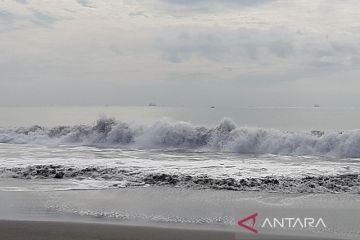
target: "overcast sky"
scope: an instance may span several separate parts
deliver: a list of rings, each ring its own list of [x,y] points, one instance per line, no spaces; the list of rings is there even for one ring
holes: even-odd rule
[[[143,105],[153,101],[161,105],[238,106],[311,106],[315,103],[325,106],[360,106],[360,0],[134,0],[0,0],[0,105]]]

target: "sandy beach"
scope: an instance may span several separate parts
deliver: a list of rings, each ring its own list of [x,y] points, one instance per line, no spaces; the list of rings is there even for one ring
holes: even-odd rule
[[[2,181],[0,195],[0,239],[68,239],[72,240],[85,239],[201,239],[356,239],[360,236],[358,226],[360,213],[358,214],[359,199],[353,195],[305,195],[226,191],[196,190],[161,187],[153,188],[134,188],[95,190],[47,191],[17,191],[11,190],[18,180]],[[287,228],[261,226],[265,218],[275,218],[280,219],[282,217],[298,217],[302,219],[306,217],[323,218],[327,228]],[[258,230],[257,235],[238,225],[238,221],[254,213],[258,213],[256,225],[252,226]],[[34,182],[30,181],[22,187],[30,188],[32,184],[42,184],[41,179]],[[251,221],[245,224],[251,227]]]
[[[245,233],[235,233],[231,231],[220,231],[183,228],[175,228],[148,226],[135,226],[111,224],[87,223],[64,222],[44,221],[12,221],[0,220],[0,235],[1,239],[14,240],[46,240],[50,239],[55,240],[101,240],[140,240],[140,239],[155,240],[184,239],[189,240],[219,240],[264,239],[270,240],[283,239],[293,240],[302,239],[315,240],[328,239],[330,238],[317,238],[293,236],[265,235],[253,235]]]

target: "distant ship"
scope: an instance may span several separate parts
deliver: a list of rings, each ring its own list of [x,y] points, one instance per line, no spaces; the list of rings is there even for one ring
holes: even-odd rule
[[[321,106],[318,104],[314,104],[313,107],[315,108],[319,108]]]
[[[215,106],[211,106],[210,108],[215,108]]]
[[[153,106],[157,106],[157,104],[153,103],[149,103],[148,106],[155,107]]]

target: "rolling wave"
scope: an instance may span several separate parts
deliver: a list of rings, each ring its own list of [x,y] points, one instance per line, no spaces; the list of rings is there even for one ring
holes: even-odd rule
[[[39,126],[15,128],[0,128],[0,143],[21,144],[52,144],[75,145],[87,145],[103,147],[113,147],[131,149],[177,149],[206,151],[233,152],[243,154],[264,154],[310,156],[324,156],[350,158],[360,158],[360,130],[353,130],[341,132],[330,131],[326,132],[319,131],[303,132],[296,132],[257,128],[239,127],[230,119],[225,118],[215,127],[198,126],[185,122],[161,120],[150,126],[129,124],[110,118],[101,118],[92,126],[85,125],[73,126],[60,126],[52,128],[47,128]]]

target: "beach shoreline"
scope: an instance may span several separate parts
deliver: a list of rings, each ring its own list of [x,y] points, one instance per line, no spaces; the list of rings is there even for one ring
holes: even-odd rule
[[[320,238],[296,236],[242,233],[228,230],[216,230],[189,228],[179,228],[159,226],[141,226],[106,223],[67,222],[49,221],[31,221],[9,220],[0,220],[0,235],[1,239],[14,240],[20,240],[24,239],[31,240],[39,240],[43,239],[62,240],[95,240],[99,239],[108,240],[119,240],[123,239],[130,240],[137,240],[141,239],[154,240],[184,239],[189,240],[206,240],[220,240],[263,239],[273,240],[278,239],[298,240],[297,239],[313,240],[330,239],[328,238]]]
[[[68,239],[72,240],[85,239],[215,239],[359,239],[358,223],[360,219],[359,208],[360,201],[356,195],[348,194],[284,194],[276,193],[197,190],[163,187],[139,187],[133,188],[92,190],[48,191],[20,191],[0,190],[0,239]],[[266,218],[273,219],[280,219],[290,217],[303,219],[310,217],[317,219],[322,218],[327,228],[302,228],[296,227],[272,228],[268,226],[262,226]],[[238,225],[238,221],[252,215],[257,212],[256,223],[253,227],[258,231],[257,235],[247,229]],[[22,183],[21,179],[8,182],[2,182],[3,188],[12,190],[15,183]],[[39,185],[42,181],[26,182]],[[246,225],[251,226],[252,222],[248,221]]]

